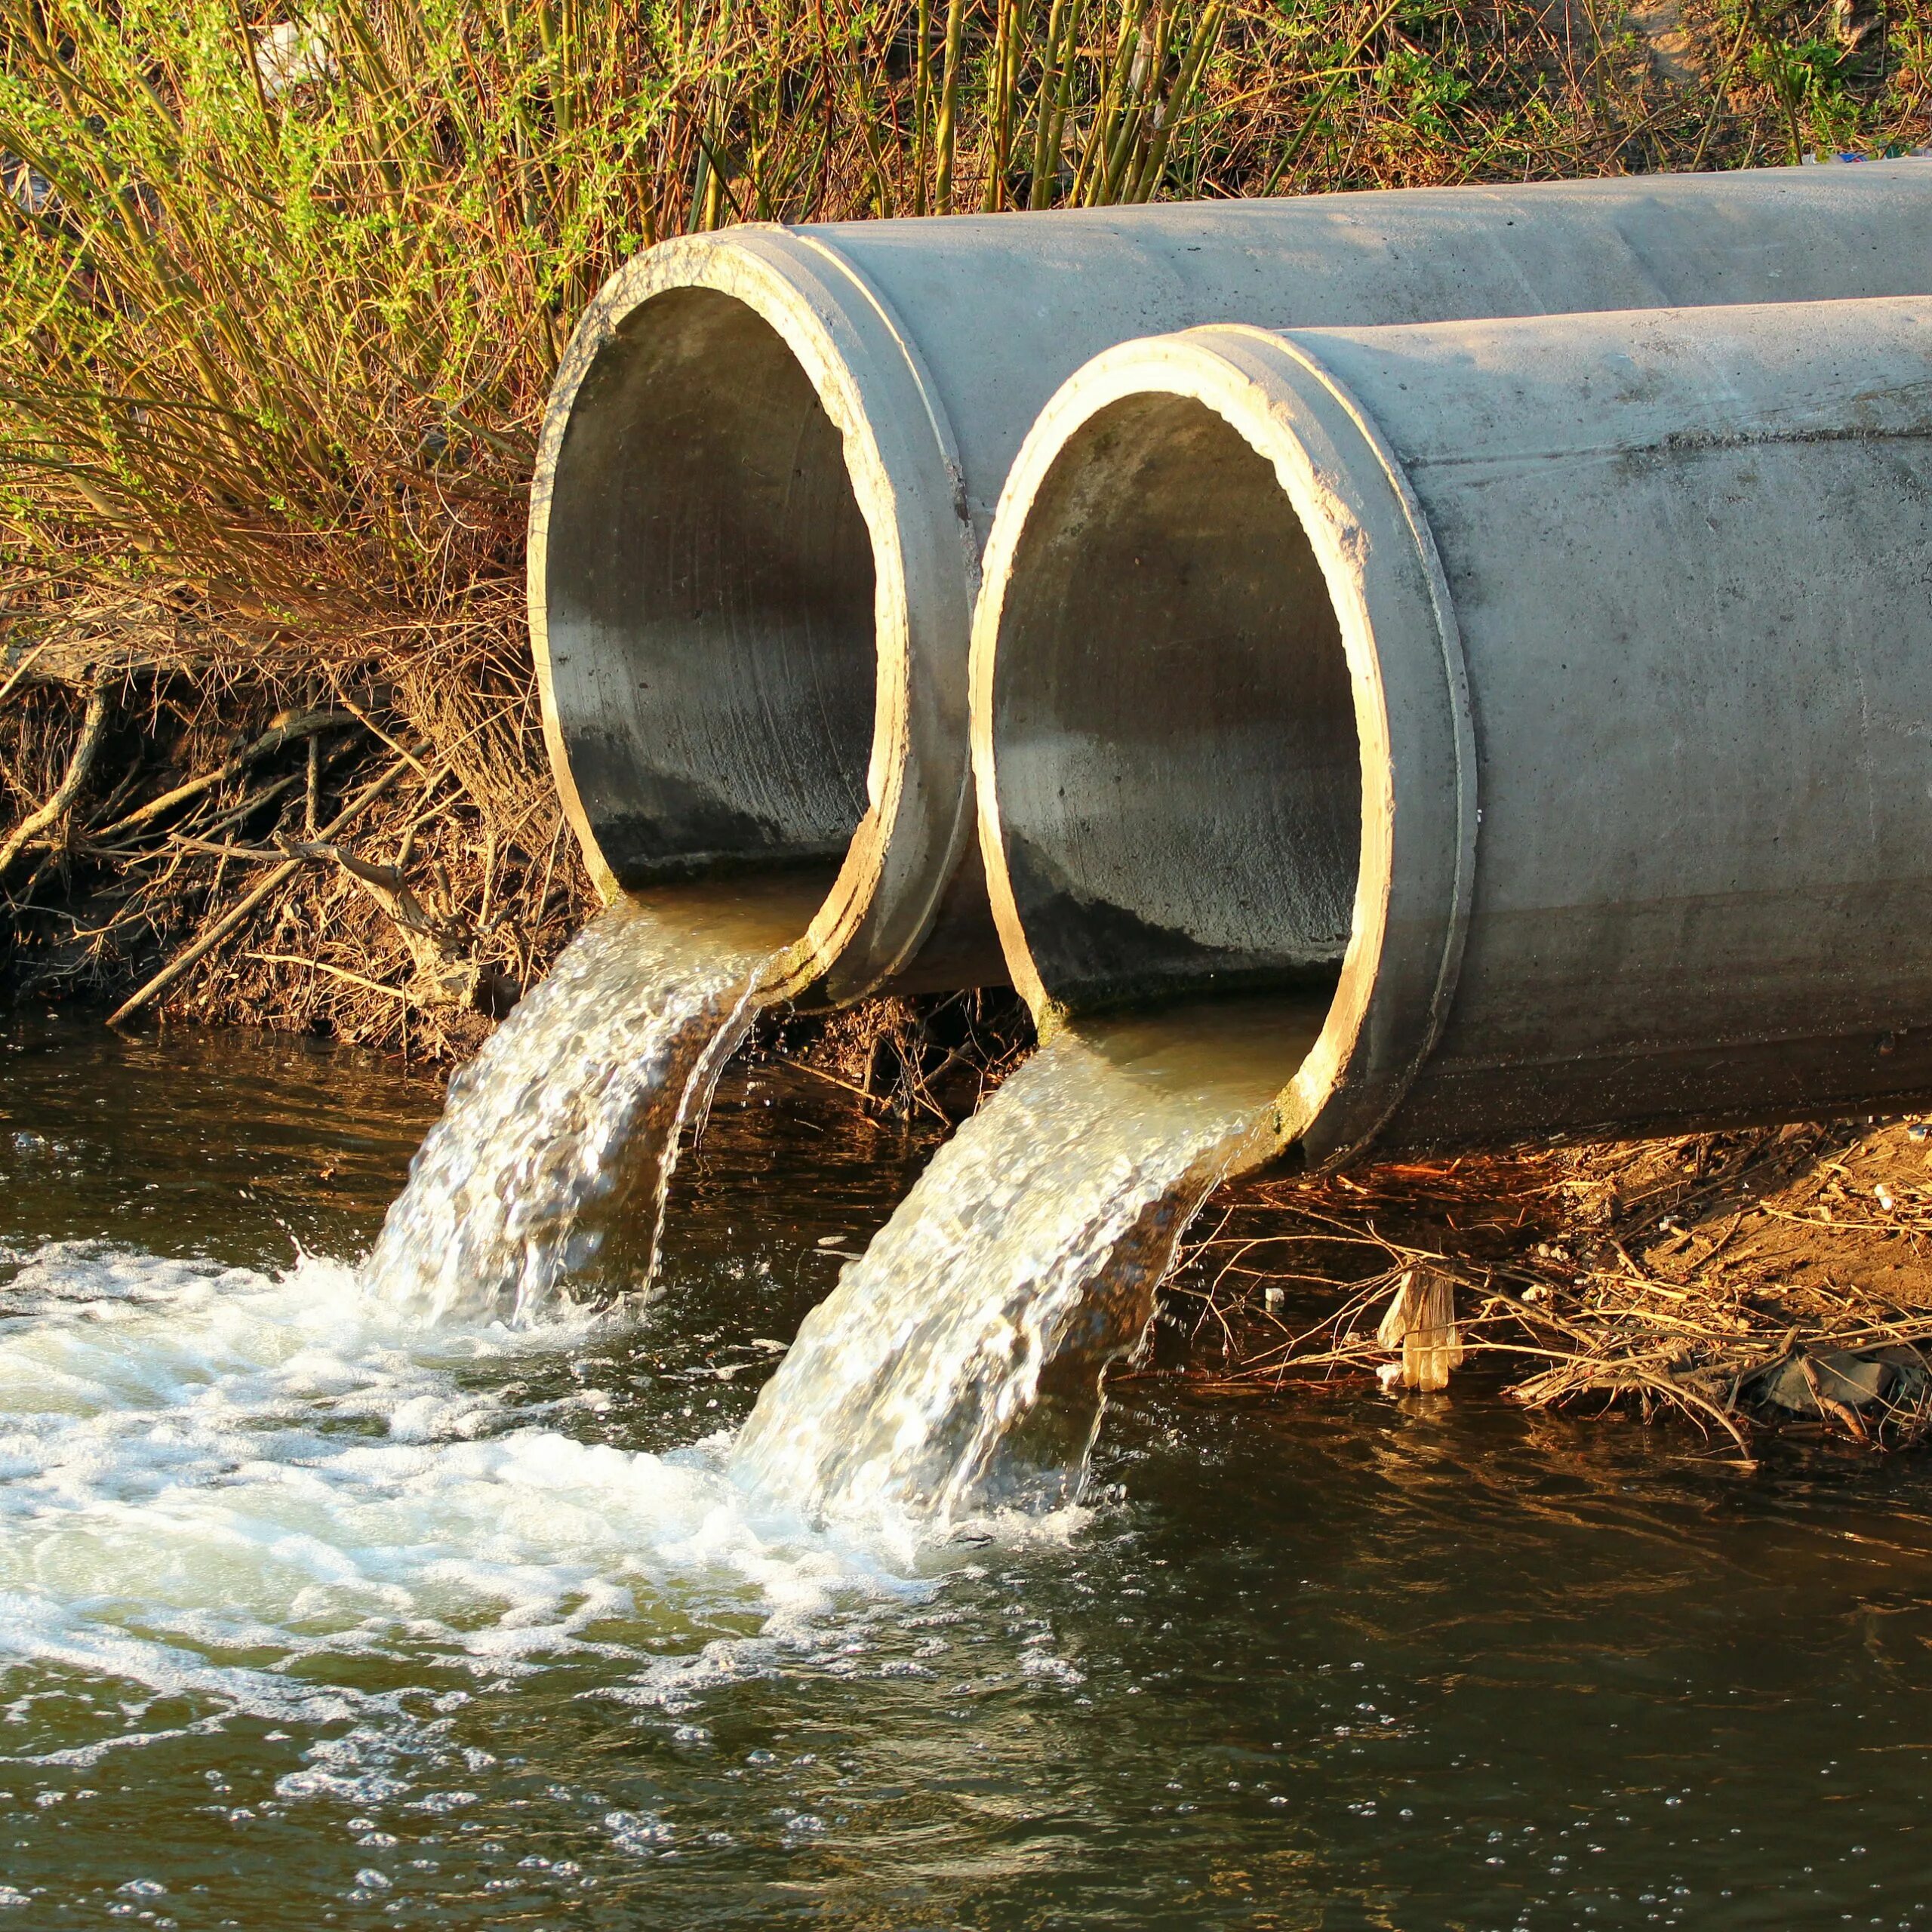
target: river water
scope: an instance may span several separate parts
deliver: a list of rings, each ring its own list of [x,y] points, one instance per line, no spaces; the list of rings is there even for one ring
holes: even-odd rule
[[[867,1121],[832,1087],[774,1067],[727,1072],[704,1139],[680,1167],[654,1304],[623,1319],[414,1327],[355,1276],[440,1095],[380,1064],[298,1043],[179,1033],[123,1044],[82,1023],[28,1017],[0,1035],[0,1926],[697,1927],[790,1922],[855,1928],[1920,1926],[1932,1921],[1924,1789],[1932,1743],[1932,1469],[1792,1454],[1744,1477],[1667,1431],[1523,1417],[1472,1388],[1451,1399],[1340,1395],[1237,1412],[1140,1383],[1109,1410],[1084,1506],[979,1527],[914,1556],[817,1529],[749,1496],[728,1471],[729,1440],[801,1320],[912,1183],[932,1143]]]

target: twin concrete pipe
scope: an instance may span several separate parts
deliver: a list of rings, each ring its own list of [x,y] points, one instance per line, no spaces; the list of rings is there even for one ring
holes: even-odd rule
[[[651,250],[607,285],[568,349],[544,428],[531,512],[531,614],[553,760],[572,819],[607,891],[703,874],[819,873],[826,897],[797,949],[794,992],[821,1001],[1013,977],[1043,1018],[1179,992],[1323,989],[1329,1023],[1305,1065],[1282,1069],[1281,1140],[1323,1161],[1361,1149],[1794,1114],[1932,1095],[1932,972],[1914,960],[1932,891],[1932,468],[1931,303],[1896,300],[1932,288],[1932,163],[725,232]]]

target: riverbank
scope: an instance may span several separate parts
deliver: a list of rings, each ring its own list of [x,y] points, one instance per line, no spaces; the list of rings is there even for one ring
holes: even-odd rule
[[[288,24],[202,1],[126,23],[78,16],[51,38],[32,8],[0,42],[0,214],[11,225],[0,327],[14,345],[0,443],[0,980],[17,995],[316,1032],[445,1065],[460,1061],[594,908],[547,774],[521,603],[525,513],[537,426],[562,344],[602,277],[647,242],[733,223],[1044,208],[1774,164],[1912,149],[1932,134],[1932,47],[1922,10],[1820,0],[1769,11],[1715,1],[1275,7],[1186,0],[1099,14],[977,5],[821,10],[809,34],[758,9],[706,7],[608,30],[574,14],[503,17],[460,0],[374,13],[335,0]]]
[[[1932,1139],[1924,1122],[1906,1118],[1555,1146],[1368,1168],[1312,1183],[1249,1181],[1227,1188],[1210,1204],[1168,1288],[1146,1376],[1183,1380],[1201,1397],[1240,1401],[1344,1393],[1428,1400],[1437,1388],[1497,1390],[1525,1407],[1685,1423],[1715,1453],[1749,1463],[1768,1434],[1817,1437],[1863,1451],[1918,1447],[1932,1431]]]
[[[78,593],[48,607],[17,586],[8,594],[4,671],[0,669],[0,761],[16,815],[0,848],[6,928],[0,939],[0,984],[11,998],[100,1004],[125,1018],[249,1024],[327,1035],[445,1066],[467,1059],[596,904],[547,773],[527,652],[511,617],[463,641],[463,662],[442,682],[408,659],[371,658],[321,672],[248,654],[229,636],[186,612],[157,614],[137,600]]]
[[[1932,1146],[1912,1123],[1805,1127],[1526,1151],[1372,1168],[1318,1182],[1239,1183],[1211,1203],[1168,1288],[1148,1374],[1182,1377],[1201,1396],[1244,1401],[1479,1386],[1534,1407],[1678,1419],[1723,1454],[1748,1460],[1767,1433],[1814,1434],[1863,1449],[1915,1447],[1932,1432]],[[468,1059],[597,904],[543,771],[533,707],[504,700],[463,730],[413,715],[395,688],[370,680],[300,691],[269,675],[222,675],[185,623],[162,635],[99,606],[75,608],[17,656],[4,697],[9,777],[63,810],[38,828],[26,817],[10,832],[8,998],[82,1004],[134,1026],[245,1023],[376,1047],[411,1064],[448,1068]],[[983,992],[770,1020],[749,1052],[791,1065],[877,1116],[940,1129],[965,1117],[1031,1045],[1025,1010],[1008,995]]]

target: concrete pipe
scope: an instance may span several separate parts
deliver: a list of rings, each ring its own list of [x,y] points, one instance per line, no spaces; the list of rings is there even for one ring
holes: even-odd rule
[[[1002,977],[971,835],[966,662],[980,549],[1009,465],[1037,411],[1075,367],[1116,342],[1214,320],[1340,325],[1824,295],[1893,295],[1932,286],[1932,162],[1907,160],[1862,166],[803,228],[750,227],[663,244],[619,272],[586,313],[564,358],[540,441],[529,545],[531,618],[553,761],[571,815],[605,892],[699,874],[817,869],[828,894],[796,951],[793,985],[840,1001],[878,988],[967,985]]]
[[[1364,1148],[1438,1148],[1553,1133],[1648,1132],[1906,1106],[1932,1095],[1932,297],[1327,331],[1208,328],[1115,348],[1077,373],[1048,405],[1015,463],[989,544],[973,650],[974,753],[992,901],[1015,980],[1048,1029],[1064,1014],[1200,992],[1318,1004],[1314,1048],[1272,1074],[1272,1146],[1322,1164]]]

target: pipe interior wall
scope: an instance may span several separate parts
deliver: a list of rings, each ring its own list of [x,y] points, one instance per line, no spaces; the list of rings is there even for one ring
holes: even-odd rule
[[[975,728],[986,859],[1016,981],[1048,1018],[1143,992],[1295,984],[1313,931],[1302,909],[1354,899],[1324,1049],[1282,1075],[1284,1135],[1330,1158],[1365,1145],[1437,1147],[1543,1133],[1645,1131],[1911,1103],[1932,1096],[1932,960],[1917,940],[1932,920],[1932,297],[1344,330],[1204,330],[1114,350],[1079,373],[1048,406],[1017,466],[994,531],[975,645]],[[1353,869],[1337,858],[1337,831],[1361,826]],[[1435,586],[1404,601],[1391,573]]]
[[[580,392],[555,466],[550,519],[547,672],[556,709],[571,718],[571,771],[605,863],[624,887],[729,869],[820,862],[829,877],[862,817],[874,699],[871,542],[848,479],[841,441],[804,371],[773,329],[743,303],[706,289],[669,291],[627,316]]]
[[[1349,666],[1316,556],[1267,459],[1212,408],[1190,397],[1140,393],[1098,413],[1061,454],[1035,497],[1005,590],[998,719],[1005,868],[1042,977],[1085,1010],[1183,992],[1333,981],[1350,933],[1360,835],[1361,789]]]

